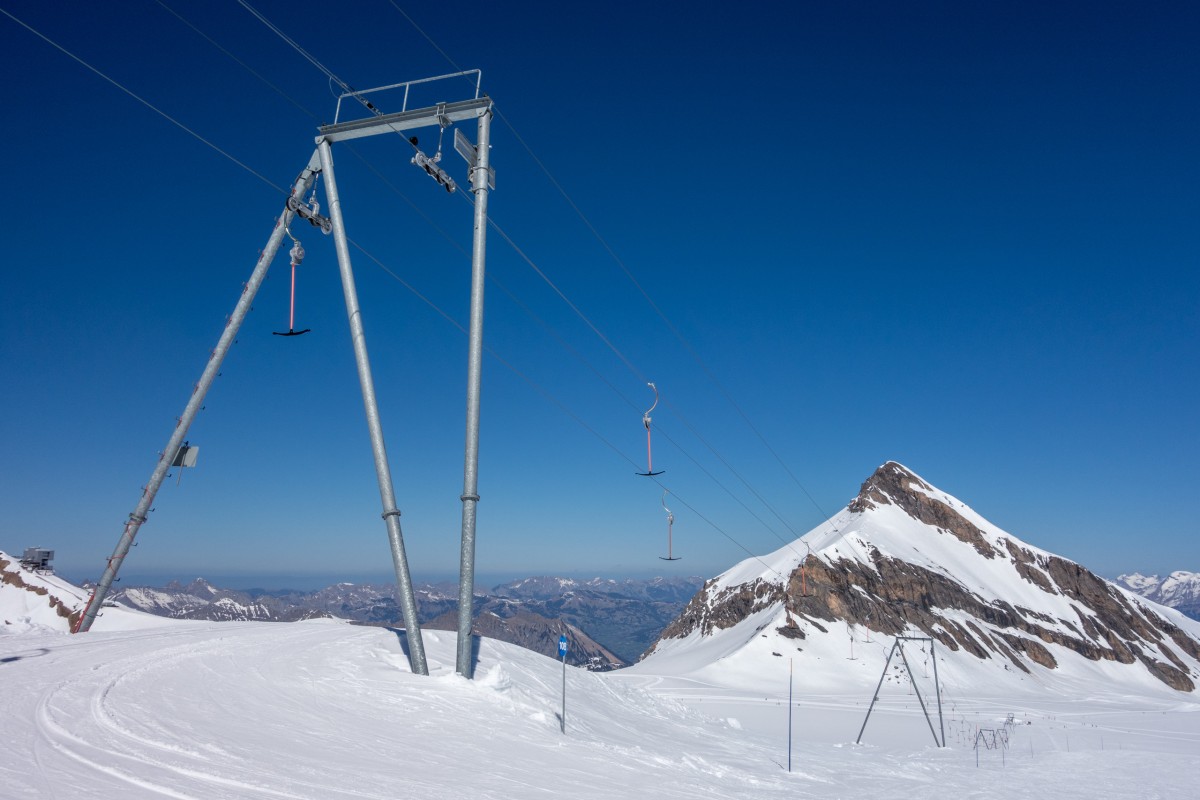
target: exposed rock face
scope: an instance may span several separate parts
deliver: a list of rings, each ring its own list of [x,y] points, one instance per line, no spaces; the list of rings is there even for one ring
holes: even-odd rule
[[[710,580],[684,609],[676,620],[665,628],[660,638],[679,638],[698,628],[706,635],[714,631],[731,627],[752,614],[785,600],[785,594],[780,587],[767,581],[759,580],[752,583],[729,588],[712,595],[710,590],[714,582]]]
[[[60,617],[68,621],[68,628],[73,628],[81,615],[81,611],[73,611],[60,599],[52,595],[45,587],[28,584],[21,576],[20,572],[10,572],[6,570],[14,563],[6,559],[0,558],[0,582],[45,598],[48,606]]]
[[[849,510],[861,512],[881,504],[893,504],[898,506],[910,516],[928,525],[950,532],[963,541],[972,544],[980,554],[991,559],[998,554],[986,540],[981,530],[948,505],[931,497],[937,490],[895,462],[886,462],[862,485],[859,495],[849,504]]]
[[[1062,646],[1089,660],[1144,664],[1149,673],[1177,691],[1194,691],[1193,673],[1179,653],[1200,661],[1200,642],[1142,605],[1130,602],[1120,590],[1072,561],[1025,548],[1009,537],[986,532],[953,506],[953,501],[897,463],[888,461],[867,480],[847,510],[864,515],[891,504],[916,521],[965,542],[998,570],[1007,562],[1013,574],[1006,586],[1028,584],[1049,601],[1031,609],[996,596],[987,600],[936,565],[922,565],[883,553],[870,543],[868,534],[858,537],[859,558],[839,554],[838,548],[806,556],[784,581],[763,577],[741,585],[724,585],[710,580],[677,620],[663,631],[662,639],[682,638],[697,630],[704,635],[733,627],[750,615],[777,604],[787,612],[776,632],[793,639],[805,639],[807,626],[825,631],[821,623],[846,622],[890,637],[918,630],[954,651],[963,651],[981,659],[1000,658],[1022,671],[1057,668],[1058,661],[1047,644]],[[1022,589],[1020,595],[1028,605],[1031,591]]]

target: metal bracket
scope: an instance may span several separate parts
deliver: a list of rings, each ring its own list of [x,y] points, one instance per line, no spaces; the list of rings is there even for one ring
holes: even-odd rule
[[[478,148],[462,133],[460,129],[456,128],[454,138],[454,148],[468,164],[468,174],[473,190],[478,190],[482,188],[477,180],[478,162]],[[490,190],[495,190],[495,171],[494,167],[489,166],[487,172],[487,185]]]
[[[449,193],[455,192],[457,188],[455,181],[450,177],[448,173],[437,164],[435,160],[428,157],[425,153],[418,149],[411,160],[412,163],[420,167],[431,177]]]
[[[296,215],[305,220],[315,227],[317,227],[326,235],[330,234],[332,230],[332,223],[329,218],[321,215],[313,208],[294,197],[289,197],[287,201],[287,208]]]
[[[435,114],[438,125],[443,130],[451,126],[452,122],[446,115],[446,104],[444,103],[436,105]]]

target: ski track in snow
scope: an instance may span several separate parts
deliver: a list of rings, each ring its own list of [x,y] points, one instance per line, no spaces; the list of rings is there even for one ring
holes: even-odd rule
[[[948,748],[937,748],[913,698],[897,688],[882,693],[860,747],[853,745],[874,684],[864,686],[861,694],[810,694],[795,683],[793,772],[786,772],[786,683],[778,695],[722,686],[716,682],[649,673],[643,668],[599,675],[568,668],[567,735],[559,732],[561,664],[516,647],[484,641],[474,682],[454,675],[454,634],[426,632],[431,676],[412,676],[396,631],[323,623],[207,623],[73,636],[39,633],[0,637],[0,672],[5,690],[0,708],[0,797],[65,799],[102,797],[215,799],[522,798],[672,798],[873,797],[914,792],[1001,798],[1137,796],[1190,796],[1200,750],[1200,704],[1182,694],[1176,702],[1103,696],[1103,686],[1086,686],[1088,701],[956,697],[946,716]],[[1008,712],[1017,717],[1007,752],[981,751],[979,768],[969,742],[976,727],[1001,727]]]

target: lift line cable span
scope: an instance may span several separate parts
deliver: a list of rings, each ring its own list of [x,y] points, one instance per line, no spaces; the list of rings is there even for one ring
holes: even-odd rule
[[[242,67],[292,105],[307,115],[316,122],[320,122],[320,117],[250,66],[243,60],[224,47],[189,20],[180,14],[173,8],[161,0],[154,0],[157,4],[212,45],[229,58]]]
[[[494,111],[533,160],[648,302],[727,398],[786,470],[786,465],[720,383],[707,367],[697,352],[665,314],[575,202],[500,109]],[[641,380],[646,379],[577,308],[546,275],[531,262],[491,217],[488,222],[536,271],[634,373]],[[388,1],[428,43],[458,72],[464,72],[463,68],[394,0]],[[700,439],[795,536],[795,532],[782,516],[751,487],[707,441]],[[789,477],[797,483],[824,518],[829,517],[789,469]],[[672,410],[678,417],[680,412],[672,405]],[[696,434],[691,425],[684,420],[686,425]],[[471,197],[463,195],[466,200],[471,201]]]
[[[697,363],[708,378],[712,382],[812,504],[824,519],[828,519],[829,515],[798,478],[779,454],[732,396],[691,343],[654,300],[613,248],[517,130],[501,109],[496,108],[496,115],[509,130],[559,193],[664,323]],[[388,1],[430,44],[449,63],[457,70],[462,70],[453,59],[394,0]]]
[[[240,66],[315,122],[320,122],[322,117],[288,94],[193,23],[161,0],[154,0],[162,7],[223,54]],[[469,252],[449,234],[443,229],[416,203],[391,182],[379,168],[350,143],[346,142],[342,145],[382,182],[398,196],[432,228],[463,254],[469,256]]]
[[[769,444],[740,407],[703,361],[692,346],[665,315],[632,274],[628,268],[561,185],[511,123],[497,108],[496,113],[509,128],[531,157],[595,236],[655,310],[702,368],[710,380],[714,382],[759,438],[767,447],[822,515],[828,516],[803,485],[798,480],[775,450]],[[493,228],[560,297],[617,356],[638,378],[644,381],[645,377],[611,341],[559,288],[544,272],[534,264],[499,225],[489,215],[488,222]],[[351,86],[326,67],[318,60],[244,0],[239,0],[240,4],[256,17],[320,71],[377,116],[381,116],[383,112],[356,92]],[[265,178],[191,130],[132,93],[56,44],[47,39],[46,40],[97,73],[184,129],[205,143],[270,185],[276,186]],[[316,117],[312,113],[297,103],[243,62],[174,11],[159,0],[155,0],[162,6],[173,14],[224,53],[233,59],[269,86],[310,115]],[[730,466],[728,461],[717,452],[704,438],[699,436],[688,422],[684,420],[685,424],[734,474],[794,535],[795,532],[782,516],[735,470]],[[393,2],[392,5],[458,70],[458,65],[451,59],[436,44],[402,9]],[[407,137],[405,140],[412,146],[418,155],[414,157],[414,164],[416,158],[424,155],[419,149],[416,143]],[[394,190],[414,208],[418,206],[397,190]],[[465,193],[460,193],[466,201],[473,205],[473,198]],[[357,157],[372,166],[361,154],[354,152]],[[672,404],[672,412],[679,416],[678,411]],[[782,541],[786,541],[772,530],[773,534]],[[23,25],[20,21],[5,12],[4,13]],[[504,289],[507,295],[513,296],[508,290]],[[448,235],[443,232],[444,236],[452,241]],[[42,35],[29,28],[34,34]]]
[[[192,129],[185,125],[95,67],[64,48],[56,42],[0,7],[0,12],[33,34],[122,91],[148,108],[154,111],[190,135],[252,175],[281,193],[287,193],[285,190]],[[488,222],[522,258],[533,267],[536,271],[562,298],[593,330],[618,356],[636,374],[640,374],[632,364],[582,313],[532,261],[500,227],[489,217]],[[770,568],[766,563],[761,561],[755,553],[711,520],[697,511],[698,510],[677,495],[675,496],[700,519],[751,556]],[[395,272],[385,268],[386,272],[400,282],[420,299],[432,307],[445,318],[461,329],[461,325],[422,295],[413,287],[398,276]],[[618,449],[576,415],[568,410],[559,400],[552,401],[585,428],[594,434],[613,450],[620,453]],[[549,400],[552,396],[505,360],[501,358],[489,347],[488,352],[508,368],[513,371],[533,386]],[[384,267],[383,262],[368,253],[358,243],[350,242],[354,247],[362,252],[378,265]],[[342,86],[342,82],[330,73],[330,78]],[[252,69],[236,58],[237,62],[253,73]],[[318,62],[314,62],[316,66],[324,72],[328,71]],[[215,46],[224,51],[216,42],[205,36]],[[623,455],[631,463],[636,466],[636,462]],[[471,203],[470,195],[462,194]],[[197,33],[203,34],[188,22]],[[299,51],[306,54],[297,44],[296,46]],[[360,155],[356,154],[361,159],[366,160]],[[346,85],[350,92],[354,91]],[[772,572],[780,573],[772,568]],[[671,442],[679,447],[678,443]],[[625,398],[631,405],[633,403]]]
[[[711,372],[698,354],[645,291],[623,262],[578,206],[563,188],[499,109],[495,109],[495,113],[501,118],[533,159],[614,259],[655,310],[663,319],[697,361],[708,376],[721,390],[759,437],[764,438],[754,426]],[[645,376],[546,274],[524,252],[515,242],[489,215],[488,223],[526,262],[551,288],[614,354],[641,380],[646,381]],[[352,96],[376,116],[383,116],[383,111],[367,100],[347,83],[330,70],[262,14],[244,0],[238,0],[240,4],[332,81],[338,84],[348,95]],[[776,510],[735,470],[729,464],[703,437],[698,437],[750,490],[788,529],[792,534],[796,533]],[[392,4],[449,62],[455,69],[462,73],[462,69],[398,6],[393,2]],[[444,126],[439,133],[439,146],[437,155],[431,160],[418,148],[414,137],[402,137],[415,149],[414,163],[418,163],[418,159],[436,164],[441,152],[441,136],[444,132]],[[458,193],[473,206],[474,200],[473,196],[467,193]],[[452,183],[448,185],[444,180],[438,180],[449,191],[453,192]],[[775,536],[790,547],[790,544],[776,533]],[[685,424],[695,434],[694,428],[684,419]],[[813,499],[801,484],[801,488],[815,504]],[[653,474],[652,468],[648,467],[648,473]],[[427,165],[424,169],[432,175]],[[789,471],[789,475],[795,480],[795,476]],[[649,439],[649,428],[647,424],[647,434]],[[818,510],[824,513],[818,504]],[[678,413],[672,405],[673,412]],[[512,294],[505,289],[505,293]],[[776,458],[780,458],[776,452]]]
[[[486,346],[485,351],[554,406],[564,413],[616,454],[636,468],[639,464],[610,441],[573,411],[570,407],[515,366],[490,346]],[[702,513],[675,492],[671,492],[675,498],[701,520],[752,558],[782,579],[788,578],[768,564],[757,554],[723,528]],[[358,243],[351,244],[441,316],[465,335],[467,331],[464,326],[401,278],[375,256],[362,248]],[[655,482],[666,491],[667,487],[655,478]],[[713,477],[692,458],[701,470]],[[730,490],[712,478],[728,492]],[[749,512],[748,507],[734,496]],[[766,523],[750,512],[760,522]]]
[[[217,145],[89,63],[1,7],[0,13],[13,21],[84,67],[187,133],[191,136],[283,195],[287,195],[288,191],[272,181]]]

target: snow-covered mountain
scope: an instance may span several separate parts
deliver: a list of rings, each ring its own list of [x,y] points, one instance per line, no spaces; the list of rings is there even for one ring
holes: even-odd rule
[[[180,619],[192,619],[214,621],[291,621],[330,616],[326,611],[309,607],[299,607],[287,600],[264,593],[251,593],[214,587],[203,579],[198,578],[185,585],[173,582],[162,588],[137,587],[123,588],[110,593],[107,599],[111,602],[124,604],[148,613]]]
[[[1159,604],[1176,609],[1193,619],[1200,619],[1200,573],[1181,571],[1176,571],[1163,579],[1156,575],[1146,576],[1136,573],[1119,575],[1115,582]]]
[[[869,477],[852,503],[825,524],[770,555],[748,559],[708,583],[650,649],[639,670],[670,674],[699,673],[716,681],[753,683],[755,673],[786,653],[812,682],[841,682],[848,644],[882,667],[881,646],[897,635],[930,636],[940,651],[939,667],[949,680],[977,686],[991,682],[1062,690],[1063,681],[1090,676],[1112,681],[1167,686],[1179,692],[1193,692],[1200,677],[1200,624],[1103,580],[1076,563],[1032,546],[996,527],[954,497],[935,488],[900,464],[888,461]]]
[[[35,633],[68,633],[77,621],[90,595],[89,591],[72,584],[49,571],[26,568],[17,558],[0,551],[0,635]],[[127,608],[106,600],[99,616],[106,618],[101,628],[113,623],[125,629],[134,629],[163,626],[167,621],[150,614]]]
[[[49,572],[25,568],[17,558],[0,551],[0,622],[8,632],[22,631],[31,629],[68,630],[78,619],[77,607],[86,599],[80,590]]]

